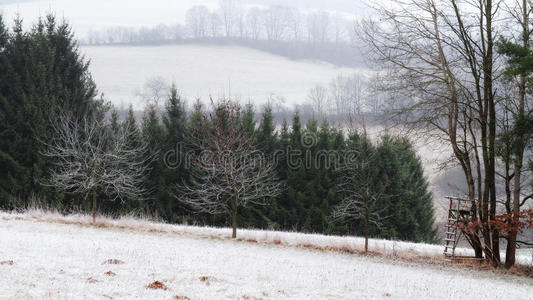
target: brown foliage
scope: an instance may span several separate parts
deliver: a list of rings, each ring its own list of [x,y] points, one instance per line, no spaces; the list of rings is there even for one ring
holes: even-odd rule
[[[486,222],[472,222],[468,224],[464,225],[461,224],[460,228],[461,230],[473,233],[477,231],[480,228],[489,228],[489,224],[493,232],[497,232],[501,235],[505,236],[511,233],[523,233],[527,229],[533,228],[533,210],[522,210],[524,211],[505,213],[507,214],[496,215],[494,220],[490,220]]]
[[[146,286],[146,288],[153,289],[169,290],[168,289],[168,287],[163,283],[159,281],[154,281]]]

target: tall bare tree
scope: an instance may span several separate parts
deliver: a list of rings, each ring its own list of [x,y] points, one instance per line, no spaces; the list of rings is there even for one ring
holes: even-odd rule
[[[311,13],[307,15],[307,24],[308,42],[319,44],[323,44],[329,41],[330,36],[331,22],[331,18],[329,13],[325,11],[320,11],[318,12]]]
[[[220,0],[219,3],[220,8],[220,12],[226,38],[228,38],[232,36],[235,24],[236,12],[236,5],[235,0]]]
[[[258,40],[260,39],[262,35],[263,13],[264,13],[262,9],[255,7],[251,7],[248,11],[246,15],[246,22],[248,29],[249,33],[249,37],[254,40]]]
[[[508,155],[503,158],[505,165],[505,175],[503,175],[505,181],[506,197],[505,206],[508,214],[513,217],[509,222],[512,227],[517,227],[519,222],[518,215],[528,196],[524,196],[522,187],[524,179],[524,158],[527,138],[520,134],[512,140],[504,140],[508,151],[503,151]],[[508,124],[515,125],[511,122],[525,118],[528,113],[526,71],[513,68],[511,76],[511,90],[517,91],[517,95],[510,94],[503,103],[504,107],[503,121],[501,125],[505,131],[509,129]],[[531,5],[529,1],[525,0],[518,0],[510,3],[504,3],[506,10],[512,18],[514,24],[517,24],[519,35],[508,37],[522,46],[523,49],[530,49],[531,30],[529,25],[531,21]],[[517,231],[510,231],[507,237],[506,259],[505,266],[508,268],[515,264],[517,241]],[[510,46],[509,42],[504,42],[500,44],[500,50],[505,50]]]
[[[453,152],[455,162],[463,171],[467,188],[466,194],[474,203],[472,209],[473,221],[482,224],[468,237],[478,258],[484,256],[495,266],[500,266],[500,233],[494,225],[498,211],[505,207],[498,205],[499,190],[497,183],[499,169],[496,142],[505,112],[509,109],[505,105],[502,81],[502,60],[495,51],[495,41],[502,36],[504,25],[503,21],[508,19],[502,1],[461,1],[410,0],[406,1],[392,1],[388,7],[375,7],[380,17],[362,22],[358,28],[359,35],[369,47],[369,54],[384,70],[374,82],[378,82],[382,91],[393,92],[403,98],[413,100],[396,111],[413,129],[446,142]],[[521,179],[515,172],[513,191],[516,201],[523,198],[520,194]],[[514,262],[514,251],[510,251],[507,257],[508,265]],[[519,172],[521,162],[515,161],[515,169]],[[519,19],[525,20],[525,7]]]
[[[137,128],[122,127],[114,132],[101,120],[93,116],[85,116],[79,119],[67,113],[61,113],[54,123],[54,138],[50,143],[46,143],[46,149],[42,153],[52,161],[53,167],[50,171],[50,180],[48,184],[62,191],[80,195],[86,199],[92,196],[92,217],[94,223],[96,216],[99,195],[104,195],[112,200],[141,199],[149,192],[144,185],[149,167],[150,156],[146,154],[148,149],[146,144],[131,146],[130,141],[136,133]]]
[[[307,98],[310,103],[313,107],[313,110],[317,113],[319,118],[322,119],[325,115],[325,110],[327,103],[328,96],[328,92],[327,89],[323,86],[319,84],[316,84],[308,93]]]
[[[304,17],[302,13],[299,9],[295,8],[290,8],[288,11],[288,30],[290,34],[290,38],[295,42],[299,42],[302,38],[302,33],[304,28],[303,19]]]
[[[331,81],[329,87],[329,103],[330,107],[337,116],[341,117],[344,115],[360,115],[364,105],[364,100],[365,84],[363,78],[357,74],[347,76],[340,74]]]
[[[263,19],[266,36],[269,41],[280,41],[284,39],[289,24],[290,10],[283,6],[272,6],[264,11],[263,15]]]
[[[215,38],[219,37],[220,30],[222,23],[221,19],[218,13],[216,12],[211,12],[209,15],[209,21],[208,25],[209,29],[209,33],[210,37]]]
[[[206,37],[209,29],[210,14],[208,8],[202,5],[192,6],[187,12],[186,15],[186,25],[192,37],[197,39]]]
[[[188,155],[187,160],[191,168],[191,180],[187,183],[177,185],[175,189],[175,198],[199,212],[211,214],[226,214],[231,220],[233,230],[232,237],[236,239],[237,225],[237,214],[239,207],[244,207],[250,204],[265,205],[268,199],[278,196],[283,191],[283,186],[276,176],[275,166],[274,162],[269,160],[253,146],[253,140],[241,126],[243,113],[238,105],[230,101],[225,100],[213,106],[214,110],[204,119],[205,126],[199,129],[196,136],[188,137],[192,146],[200,155]]]

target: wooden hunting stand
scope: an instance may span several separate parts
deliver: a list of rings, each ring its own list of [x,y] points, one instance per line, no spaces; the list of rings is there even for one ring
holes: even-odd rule
[[[472,201],[468,199],[464,199],[455,197],[446,197],[449,201],[449,210],[445,233],[445,244],[444,255],[452,260],[459,259],[465,259],[465,257],[460,256],[456,256],[455,251],[458,244],[462,237],[463,237],[470,242],[468,238],[461,229],[461,225],[465,226],[469,224],[473,216],[472,205]]]

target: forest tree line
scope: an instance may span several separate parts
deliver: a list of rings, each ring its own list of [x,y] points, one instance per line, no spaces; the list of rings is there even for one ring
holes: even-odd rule
[[[339,65],[347,65],[352,66],[361,63],[354,50],[354,21],[340,14],[323,11],[303,12],[297,8],[275,5],[266,7],[256,6],[245,6],[241,1],[233,0],[221,0],[217,9],[210,9],[203,5],[197,5],[192,7],[187,11],[184,24],[169,25],[163,24],[151,27],[132,27],[120,26],[97,30],[90,30],[83,42],[88,45],[122,44],[131,45],[151,45],[176,43],[235,44],[265,51],[295,59],[316,59]]]

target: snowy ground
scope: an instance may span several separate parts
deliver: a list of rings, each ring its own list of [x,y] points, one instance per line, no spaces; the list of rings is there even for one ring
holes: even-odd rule
[[[361,239],[260,231],[239,231],[241,239],[252,239],[258,242],[234,241],[227,239],[230,230],[166,225],[126,219],[117,221],[98,220],[99,227],[86,226],[89,218],[81,216],[62,217],[58,215],[35,212],[23,214],[0,213],[0,261],[13,263],[0,264],[0,299],[129,299],[133,298],[156,299],[172,299],[176,296],[186,296],[192,299],[365,299],[450,299],[454,298],[475,299],[529,299],[533,291],[533,280],[460,269],[403,262],[399,260],[381,259],[337,252],[314,250],[295,246],[299,243],[310,245],[343,245],[347,247],[360,247]],[[374,241],[370,244],[374,250],[429,253],[443,247],[398,243],[393,248],[391,242]],[[153,290],[145,287],[155,281],[161,281],[169,290]],[[118,259],[124,264],[106,264],[107,259]],[[110,270],[115,276],[105,275]]]

